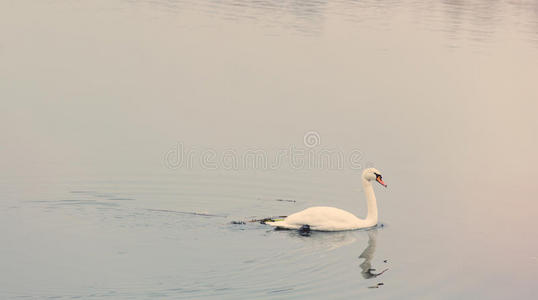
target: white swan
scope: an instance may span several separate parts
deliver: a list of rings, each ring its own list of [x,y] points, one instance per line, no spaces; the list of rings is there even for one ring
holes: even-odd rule
[[[367,201],[367,206],[368,210],[366,219],[360,219],[348,212],[334,207],[311,207],[299,212],[292,214],[281,221],[269,222],[265,223],[278,228],[291,229],[299,229],[304,225],[308,225],[310,230],[325,231],[335,231],[352,230],[371,227],[376,225],[378,221],[378,214],[376,200],[371,181],[375,180],[385,187],[387,186],[382,179],[381,173],[376,168],[368,168],[362,172],[362,183]]]

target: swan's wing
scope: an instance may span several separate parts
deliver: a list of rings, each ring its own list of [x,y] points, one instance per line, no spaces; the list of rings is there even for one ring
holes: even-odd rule
[[[293,226],[292,228],[299,228],[303,225],[310,225],[311,230],[324,231],[332,231],[351,230],[359,228],[361,220],[356,217],[352,214],[346,211],[332,207],[312,207],[288,216],[285,220],[286,224]]]

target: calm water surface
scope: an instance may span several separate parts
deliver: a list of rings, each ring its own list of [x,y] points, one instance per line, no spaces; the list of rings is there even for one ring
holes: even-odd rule
[[[537,186],[538,114],[538,5],[536,1],[191,1],[160,0],[158,1],[1,1],[0,10],[0,298],[27,298],[197,299],[344,299],[368,297],[379,299],[534,299],[538,296]],[[317,233],[304,237],[293,231],[275,231],[259,223],[234,224],[230,222],[289,214],[313,205],[336,206],[364,217],[366,209],[360,181],[361,169],[370,165],[382,170],[389,188],[375,187],[383,227],[368,231]],[[282,149],[319,153],[324,150],[343,154],[343,164],[310,164],[308,155],[298,167],[288,156],[269,167],[241,164],[247,151],[262,153],[273,160]],[[187,165],[179,149],[192,152],[192,164]]]

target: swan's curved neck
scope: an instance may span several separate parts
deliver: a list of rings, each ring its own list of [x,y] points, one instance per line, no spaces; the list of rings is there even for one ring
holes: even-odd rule
[[[377,206],[376,199],[372,185],[370,181],[363,179],[362,178],[362,182],[365,195],[367,202],[367,216],[365,221],[371,226],[373,226],[377,224],[378,220],[378,211]]]

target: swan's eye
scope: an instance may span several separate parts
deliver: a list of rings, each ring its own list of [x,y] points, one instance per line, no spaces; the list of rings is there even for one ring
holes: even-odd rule
[[[387,186],[382,179],[382,176],[380,174],[374,173],[376,176],[376,181],[378,182],[385,187],[387,187]]]

